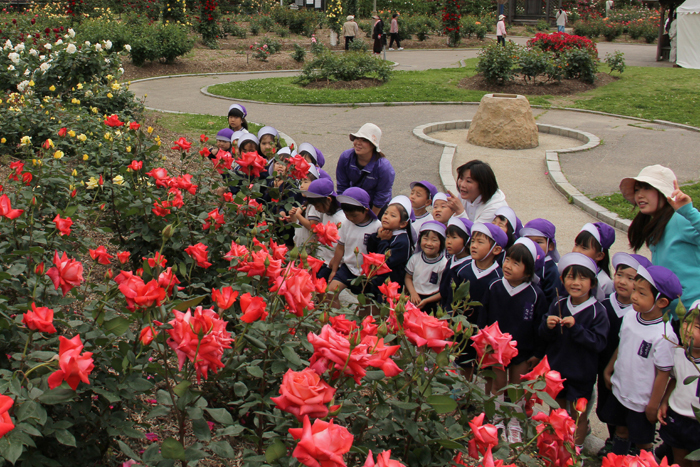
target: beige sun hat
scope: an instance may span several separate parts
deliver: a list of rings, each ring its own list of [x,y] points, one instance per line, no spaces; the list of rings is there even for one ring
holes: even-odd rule
[[[353,20],[354,18],[354,16],[352,15],[348,15],[346,18],[347,21]]]
[[[379,145],[382,134],[381,129],[376,125],[372,123],[366,123],[360,128],[358,132],[349,134],[350,141],[354,141],[355,138],[362,138],[367,140],[374,145],[377,152],[381,152]]]
[[[637,177],[631,178],[624,178],[620,183],[620,190],[624,198],[632,204],[636,204],[634,200],[634,188],[636,182],[647,183],[662,193],[665,197],[670,197],[674,190],[674,183],[677,179],[673,171],[665,166],[657,165],[648,166],[642,169]]]

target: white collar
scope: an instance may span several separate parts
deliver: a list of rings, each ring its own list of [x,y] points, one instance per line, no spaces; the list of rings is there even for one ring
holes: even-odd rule
[[[406,230],[404,229],[397,229],[392,231],[392,237],[395,237],[402,234],[407,234]]]
[[[421,251],[421,257],[423,261],[427,264],[435,264],[441,261],[444,257],[444,251],[440,253],[437,257],[433,258],[430,258],[426,256],[424,252]]]
[[[570,311],[572,316],[575,316],[579,312],[583,310],[596,303],[597,301],[592,293],[588,299],[579,305],[574,305],[571,301],[571,295],[567,299],[567,305]]]
[[[511,285],[505,277],[503,277],[502,282],[505,289],[509,294],[510,296],[514,296],[526,289],[531,283],[526,281],[515,287],[511,286]]]
[[[488,275],[499,267],[498,263],[495,260],[494,262],[490,267],[485,270],[483,270],[479,269],[476,265],[476,261],[472,261],[471,263],[471,267],[474,274],[477,279],[480,279]]]
[[[450,257],[451,261],[451,266],[455,266],[460,264],[466,261],[471,259],[471,257],[472,256],[468,255],[462,258],[457,258],[454,256],[452,256]]]
[[[420,216],[416,216],[416,220],[422,219],[430,215],[431,215],[431,213],[427,211],[426,212],[424,215]]]
[[[616,292],[612,292],[609,297],[611,305],[616,314],[618,318],[622,318],[631,308],[633,304],[621,304],[617,299]]]
[[[482,202],[482,196],[480,195],[472,202],[466,201],[467,205],[472,207],[479,206]]]

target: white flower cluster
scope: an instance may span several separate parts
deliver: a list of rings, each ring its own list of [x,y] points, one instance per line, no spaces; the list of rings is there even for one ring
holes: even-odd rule
[[[20,56],[19,54],[15,52],[12,52],[8,54],[8,57],[14,64],[18,64],[20,60]]]
[[[23,92],[26,90],[29,85],[29,81],[27,80],[23,80],[25,81],[20,82],[17,86],[18,91]]]

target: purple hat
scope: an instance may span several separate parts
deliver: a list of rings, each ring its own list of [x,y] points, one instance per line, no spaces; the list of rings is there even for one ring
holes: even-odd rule
[[[326,171],[322,169],[317,166],[317,170],[318,170],[320,174],[320,178],[332,179],[332,178]]]
[[[240,149],[242,145],[246,142],[250,141],[254,142],[258,147],[259,145],[259,141],[257,137],[254,134],[250,133],[246,133],[242,135],[241,135],[238,140],[238,148]]]
[[[432,200],[438,192],[437,188],[432,184],[430,182],[424,181],[415,181],[410,184],[410,187],[413,189],[416,185],[420,186],[424,188],[428,191],[431,201]]]
[[[555,236],[556,228],[552,222],[542,218],[537,218],[526,223],[519,233],[520,237],[538,236],[547,238],[555,247],[551,254],[552,259],[556,262],[560,261],[560,256],[556,248],[556,241]],[[551,253],[547,252],[545,253],[549,254]]]
[[[363,189],[359,187],[350,187],[344,191],[342,195],[337,195],[337,201],[342,204],[347,204],[364,207],[368,210],[371,216],[375,219],[377,218],[375,214],[370,207],[370,198],[368,193]]]
[[[591,233],[601,246],[603,250],[609,250],[615,240],[615,232],[613,228],[607,224],[600,222],[588,223],[581,229],[581,233],[585,231]]]
[[[257,136],[258,139],[262,139],[262,136],[267,135],[272,135],[274,139],[275,138],[279,137],[279,133],[274,127],[268,126],[264,126],[258,131]]]
[[[459,229],[465,232],[469,238],[471,236],[471,230],[474,223],[467,218],[461,218],[452,216],[448,222],[447,227],[454,226]]]
[[[307,152],[319,167],[323,167],[325,164],[325,158],[320,150],[314,146],[309,143],[302,143],[298,149],[298,153]]]
[[[581,253],[573,252],[572,253],[568,253],[562,256],[558,264],[558,268],[560,275],[563,275],[565,270],[571,266],[576,265],[582,266],[588,269],[597,275],[599,270],[597,265],[594,260]]]
[[[513,209],[508,206],[502,206],[497,209],[494,215],[497,216],[501,216],[506,218],[510,224],[516,238],[520,237],[519,231],[523,228],[522,223],[515,213]]]
[[[232,104],[229,108],[228,115],[231,116],[235,116],[236,113],[240,113],[242,117],[246,117],[247,116],[247,112],[244,106],[243,106],[239,104]]]
[[[234,131],[228,128],[224,128],[219,131],[216,136],[216,140],[231,142],[231,136],[232,138]]]
[[[493,240],[494,240],[495,244],[502,248],[506,248],[508,242],[508,238],[501,228],[495,225],[490,223],[486,224],[478,222],[473,224],[471,231],[472,235],[476,232],[480,232],[486,235]]]
[[[653,264],[646,257],[636,254],[630,254],[623,252],[619,252],[612,256],[612,263],[614,270],[617,270],[618,266],[625,265],[637,271],[640,265],[647,268]]]
[[[532,256],[534,261],[534,270],[537,271],[541,270],[544,266],[545,260],[546,255],[539,245],[530,239],[525,237],[515,240],[514,245],[521,244],[525,246],[528,250]],[[539,283],[540,279],[537,275],[533,275],[532,281],[536,284]]]
[[[640,266],[637,270],[637,274],[640,275],[649,282],[657,289],[659,293],[672,300],[674,300],[681,297],[683,291],[682,286],[677,276],[670,270],[662,266],[650,266],[647,268]]]
[[[419,233],[426,231],[433,231],[441,235],[444,239],[446,236],[446,229],[445,225],[440,222],[434,220],[430,220],[423,223],[420,228]]]
[[[389,205],[398,204],[402,206],[408,214],[409,218],[411,222],[415,221],[415,215],[413,211],[412,203],[408,197],[404,195],[398,195],[390,200]]]
[[[324,179],[318,179],[311,182],[307,191],[302,191],[302,194],[308,198],[324,198],[330,196],[336,196],[334,189],[334,185],[332,180]]]

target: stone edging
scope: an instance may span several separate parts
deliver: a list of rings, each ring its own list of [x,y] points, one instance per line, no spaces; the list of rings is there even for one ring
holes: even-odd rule
[[[562,171],[559,161],[559,154],[579,152],[597,147],[600,143],[600,138],[590,133],[559,126],[541,124],[537,123],[539,132],[577,139],[585,143],[578,147],[545,151],[545,162],[549,179],[553,186],[573,204],[606,223],[618,229],[626,232],[631,224],[631,220],[623,219],[594,202],[569,183]],[[428,136],[429,133],[456,129],[468,129],[472,120],[456,120],[452,121],[430,123],[416,127],[413,131],[414,136],[429,144],[443,146],[443,151],[439,165],[439,175],[444,188],[455,193],[457,189],[452,166],[457,147],[457,145],[436,139]]]

